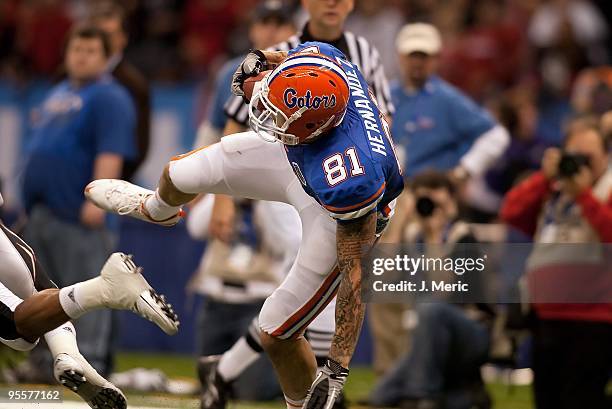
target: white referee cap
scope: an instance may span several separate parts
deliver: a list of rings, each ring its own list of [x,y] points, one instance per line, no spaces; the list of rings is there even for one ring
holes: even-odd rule
[[[412,23],[404,26],[397,35],[396,42],[396,49],[401,54],[409,54],[415,52],[422,52],[429,55],[434,55],[439,53],[442,47],[442,43],[440,34],[437,28],[431,24],[423,23]]]

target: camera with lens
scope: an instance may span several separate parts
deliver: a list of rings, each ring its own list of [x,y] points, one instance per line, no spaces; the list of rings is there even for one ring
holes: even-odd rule
[[[564,178],[568,178],[573,176],[579,172],[581,167],[585,166],[589,166],[590,162],[588,156],[581,154],[574,154],[566,152],[563,152],[560,160],[558,166],[558,171],[559,177]]]
[[[421,217],[426,218],[430,217],[433,213],[437,204],[430,198],[426,196],[420,196],[417,200],[415,205],[417,212]]]

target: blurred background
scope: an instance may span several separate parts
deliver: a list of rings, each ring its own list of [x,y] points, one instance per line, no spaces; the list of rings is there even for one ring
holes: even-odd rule
[[[355,0],[355,8],[346,20],[344,28],[367,39],[378,50],[391,90],[402,86],[402,67],[396,47],[396,36],[406,23],[427,22],[438,28],[443,45],[437,57],[438,75],[480,106],[509,132],[510,140],[496,162],[470,183],[462,201],[464,219],[492,241],[531,241],[522,231],[508,229],[498,215],[504,196],[522,177],[539,168],[545,149],[562,145],[567,122],[577,114],[601,115],[612,108],[612,42],[610,36],[612,14],[605,0]],[[250,50],[249,27],[260,0],[125,0],[119,2],[124,22],[117,30],[124,33],[127,42],[119,55],[142,75],[150,104],[142,161],[134,171],[132,179],[145,186],[154,186],[164,164],[172,156],[192,149],[200,124],[211,120],[217,75],[226,62]],[[108,1],[86,0],[0,0],[0,183],[5,202],[1,218],[17,230],[27,222],[20,186],[27,147],[42,104],[52,87],[64,77],[63,59],[66,37],[75,24],[88,20],[94,11],[107,6]],[[121,353],[118,369],[161,362],[172,372],[173,362],[165,363],[169,353],[187,356],[179,359],[189,373],[197,348],[196,324],[202,296],[186,290],[189,279],[198,268],[205,244],[190,238],[183,223],[171,231],[131,220],[110,220],[109,224],[117,235],[119,251],[135,254],[136,262],[143,266],[151,284],[169,297],[181,317],[181,331],[176,337],[167,337],[151,325],[127,314],[121,315],[116,347]],[[517,380],[498,376],[498,369],[492,369],[490,380],[502,408],[532,408],[530,394],[523,390],[512,392],[500,385],[531,383],[530,375]],[[355,358],[356,364],[369,369],[374,360],[371,332],[365,327]],[[300,31],[309,17],[298,0],[283,2],[296,28]],[[370,390],[375,375],[368,369],[351,390]],[[519,364],[514,350],[512,360],[503,362],[512,369],[529,366],[528,359]],[[150,354],[140,360],[133,352]],[[505,396],[515,394],[517,401]]]

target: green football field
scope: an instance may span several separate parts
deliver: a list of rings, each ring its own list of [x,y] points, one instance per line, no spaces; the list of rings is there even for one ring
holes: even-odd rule
[[[123,353],[117,357],[117,370],[121,371],[137,367],[158,368],[165,372],[170,377],[195,378],[195,368],[193,359],[189,357],[166,355]],[[509,388],[508,386],[500,384],[489,384],[489,389],[495,402],[494,409],[532,409],[531,392],[529,387],[522,386]],[[147,395],[130,393],[128,397],[131,405],[142,406],[181,408],[198,408],[198,403],[196,399],[180,398],[164,395]],[[354,402],[367,396],[374,383],[374,374],[370,369],[362,367],[351,368],[351,373],[346,388],[347,396],[350,401]],[[283,402],[233,402],[229,409],[260,409],[285,408]]]
[[[119,353],[116,360],[116,371],[123,371],[137,367],[161,369],[169,378],[176,378],[196,383],[194,359],[188,356],[180,355],[137,353]],[[126,391],[130,408],[135,409],[166,408],[199,408],[199,403],[196,397],[164,394],[135,392]],[[519,386],[510,388],[501,384],[489,384],[488,386],[495,402],[494,409],[532,409],[530,387]],[[350,402],[355,402],[367,396],[374,383],[374,374],[368,367],[353,367],[346,388],[347,396]],[[36,408],[55,409],[59,408],[70,409],[88,409],[87,405],[79,401],[79,397],[63,389],[64,402],[60,404],[46,403],[42,406],[38,403],[9,403],[0,401],[0,407],[10,409],[25,409]],[[285,408],[284,402],[280,401],[270,402],[231,402],[229,409],[260,409]],[[25,355],[4,349],[0,353],[0,361],[6,362],[7,354],[11,355],[11,361],[21,360]],[[0,390],[3,396],[7,390],[21,388],[32,389],[51,388],[47,386],[31,385],[18,387],[0,384]],[[358,407],[355,403],[351,407]]]

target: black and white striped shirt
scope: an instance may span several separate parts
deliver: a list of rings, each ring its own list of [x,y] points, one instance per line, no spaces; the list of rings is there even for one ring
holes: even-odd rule
[[[351,62],[358,66],[372,90],[377,99],[381,112],[388,114],[392,114],[394,110],[387,81],[378,50],[363,37],[357,36],[350,32],[345,31],[339,39],[334,41],[324,41],[334,46],[343,52]],[[225,104],[224,109],[226,116],[245,126],[248,124],[248,107],[244,102],[242,98],[232,95]],[[270,48],[270,50],[279,51],[288,51],[298,46],[299,44],[310,41],[320,41],[312,37],[308,30],[307,25],[302,32],[289,38],[288,40]]]

